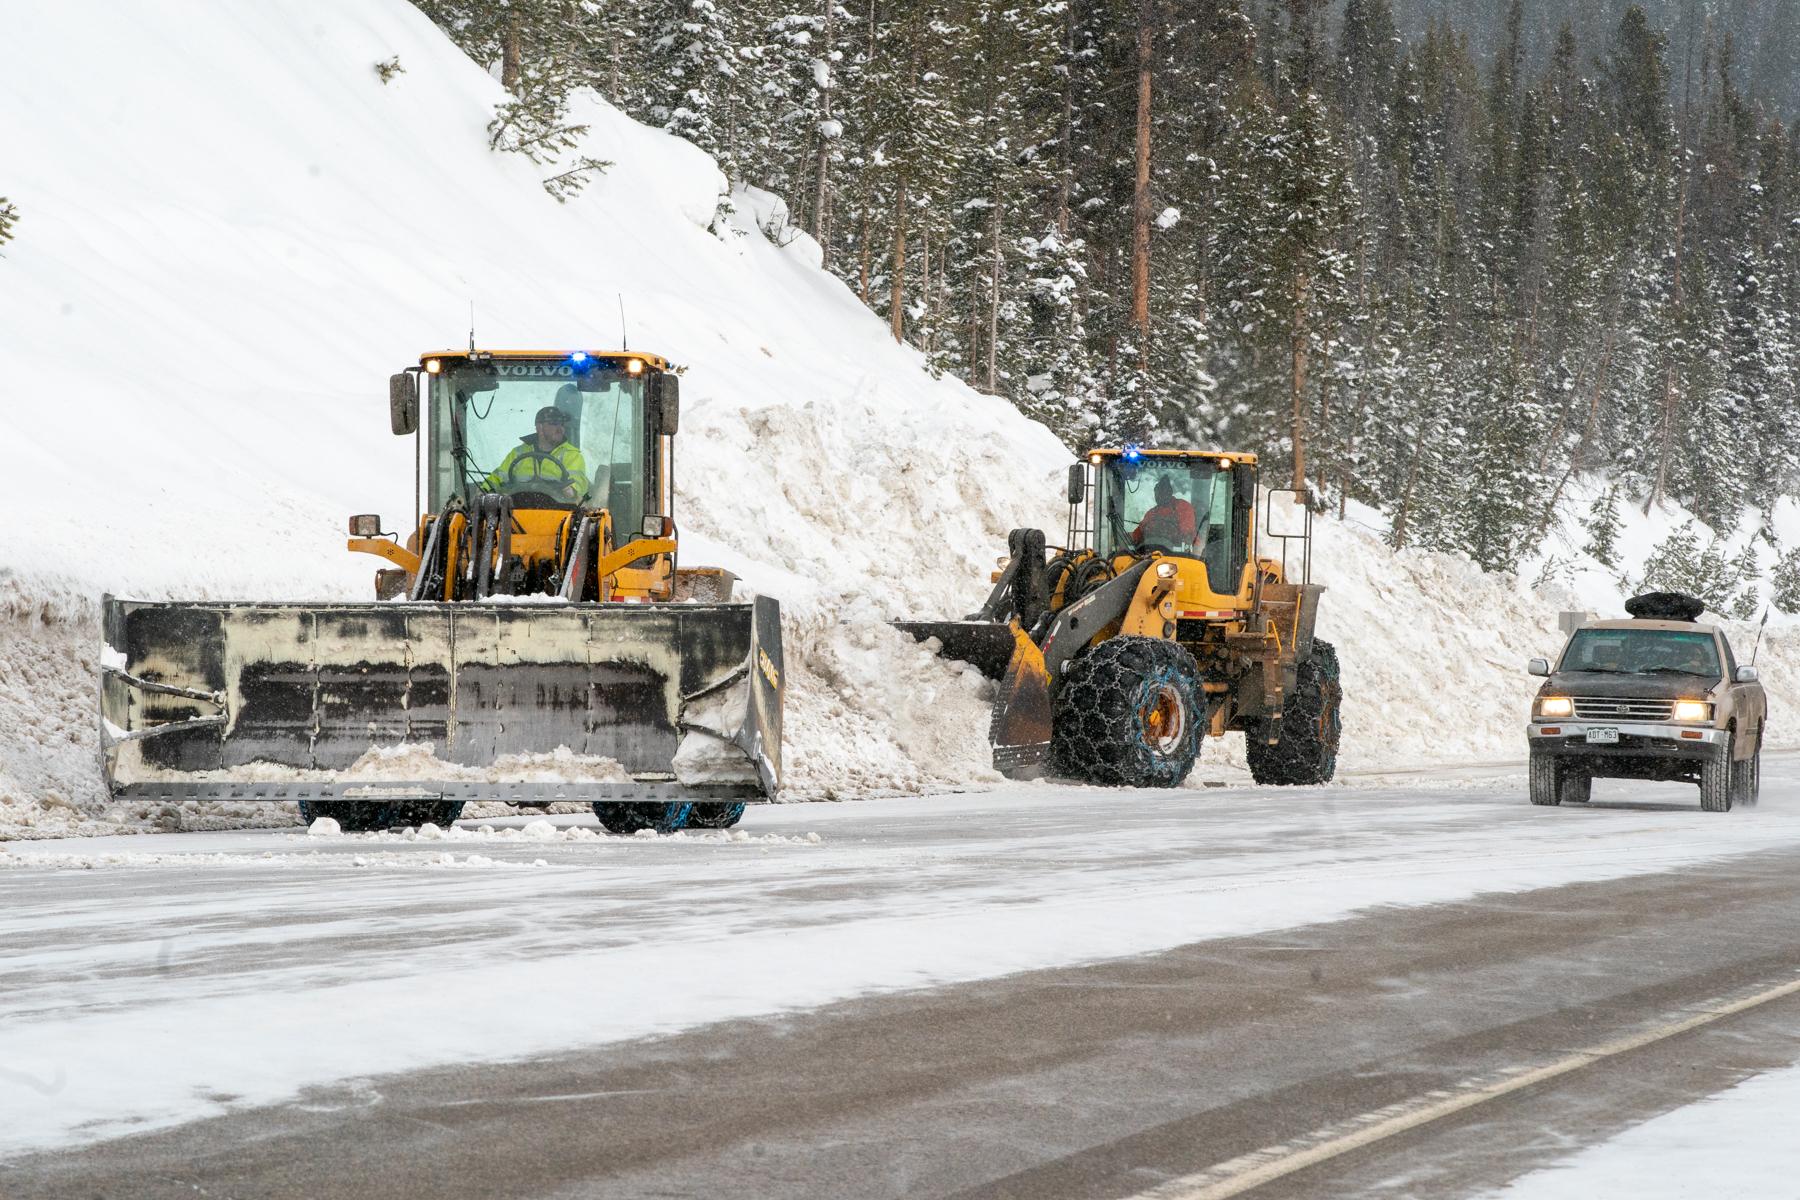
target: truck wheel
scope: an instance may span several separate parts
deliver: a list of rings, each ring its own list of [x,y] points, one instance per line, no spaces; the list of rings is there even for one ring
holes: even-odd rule
[[[1736,806],[1749,807],[1755,804],[1759,787],[1760,761],[1760,744],[1753,748],[1751,756],[1743,760],[1734,760],[1731,764],[1731,777],[1732,803]]]
[[[731,803],[695,803],[686,822],[686,828],[725,829],[736,825],[742,817],[746,809],[745,802]]]
[[[329,817],[337,821],[344,832],[380,831],[398,827],[416,827],[429,822],[447,830],[459,818],[464,805],[462,801],[303,801],[299,805],[302,820],[309,825],[318,817]]]
[[[1744,794],[1740,799],[1741,803],[1747,806],[1755,806],[1760,798],[1760,754],[1762,743],[1762,732],[1759,728],[1751,758],[1743,765],[1748,777]]]
[[[1562,801],[1561,782],[1561,764],[1552,756],[1540,753],[1531,753],[1529,760],[1528,788],[1530,801],[1533,805],[1546,806],[1558,806]]]
[[[1571,765],[1566,765],[1561,768],[1558,787],[1560,802],[1564,804],[1587,803],[1591,800],[1592,784],[1592,775],[1587,771]]]
[[[1702,811],[1715,812],[1727,812],[1732,808],[1735,773],[1730,755],[1730,746],[1728,742],[1711,748],[1708,757],[1703,761],[1699,786]]]
[[[1273,745],[1267,744],[1260,722],[1246,731],[1246,758],[1254,780],[1261,785],[1319,785],[1333,779],[1341,737],[1341,710],[1342,692],[1339,663],[1333,644],[1315,639],[1313,656],[1298,666],[1295,691],[1288,699],[1279,725],[1280,739]]]
[[[599,822],[608,832],[618,835],[632,835],[643,830],[653,830],[660,835],[672,833],[686,826],[694,806],[691,802],[656,803],[652,802],[622,803],[595,802],[592,807]]]
[[[1057,690],[1053,707],[1052,756],[1056,772],[1102,785],[1175,787],[1187,777],[1198,755],[1203,731],[1203,691],[1199,670],[1190,652],[1173,642],[1149,637],[1123,636],[1100,643],[1069,664]]]

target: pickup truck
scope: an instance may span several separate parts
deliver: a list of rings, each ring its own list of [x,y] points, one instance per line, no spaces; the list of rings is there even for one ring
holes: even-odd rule
[[[1698,621],[1704,603],[1679,593],[1648,593],[1626,602],[1630,619],[1592,621],[1574,630],[1554,667],[1544,658],[1530,660],[1529,673],[1546,678],[1534,701],[1528,730],[1530,803],[1538,805],[1586,802],[1595,777],[1685,781],[1698,783],[1702,810],[1718,813],[1756,802],[1760,783],[1760,754],[1767,714],[1766,698],[1754,666],[1739,665],[1722,630]]]

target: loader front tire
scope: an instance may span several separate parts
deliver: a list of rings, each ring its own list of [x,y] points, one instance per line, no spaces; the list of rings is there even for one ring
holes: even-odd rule
[[[734,826],[740,821],[746,809],[745,802],[730,803],[695,803],[685,825],[690,828],[725,829]]]
[[[1279,723],[1279,740],[1270,746],[1260,721],[1246,731],[1246,759],[1256,784],[1312,786],[1327,783],[1334,777],[1341,736],[1342,689],[1336,648],[1329,642],[1315,639],[1312,657],[1298,664],[1295,689],[1287,701]]]
[[[380,831],[398,827],[417,827],[429,822],[443,829],[449,829],[460,816],[464,801],[306,801],[298,803],[302,819],[308,826],[318,817],[329,817],[337,821],[343,832]]]
[[[685,827],[695,806],[690,802],[657,803],[653,802],[621,803],[594,802],[593,810],[603,828],[614,835],[631,836],[645,830],[651,830],[659,834],[670,834]]]
[[[1101,642],[1070,663],[1057,688],[1053,707],[1052,758],[1056,773],[1102,785],[1144,787],[1175,787],[1189,775],[1199,752],[1204,727],[1203,680],[1190,652],[1173,642],[1149,637],[1123,636]]]

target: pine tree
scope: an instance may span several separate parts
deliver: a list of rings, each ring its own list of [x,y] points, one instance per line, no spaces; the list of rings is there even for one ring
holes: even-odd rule
[[[1771,601],[1775,607],[1788,614],[1800,614],[1800,547],[1783,553],[1778,560],[1771,577]]]
[[[1588,538],[1584,551],[1607,569],[1616,569],[1620,564],[1618,558],[1618,538],[1621,526],[1617,486],[1607,489],[1595,502],[1584,525]]]
[[[0,196],[0,246],[14,238],[13,231],[18,222],[18,211],[15,205],[4,196]]]

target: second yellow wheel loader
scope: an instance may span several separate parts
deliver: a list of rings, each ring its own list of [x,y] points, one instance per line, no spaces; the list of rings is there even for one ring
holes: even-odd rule
[[[377,600],[366,603],[144,602],[106,597],[102,709],[103,769],[112,792],[131,798],[297,800],[305,817],[332,816],[350,830],[455,820],[465,801],[587,802],[613,832],[735,824],[748,801],[771,799],[780,784],[783,652],[776,601],[728,602],[732,578],[723,571],[679,569],[672,495],[679,378],[658,355],[596,351],[476,351],[429,354],[389,381],[392,432],[413,436],[428,503],[404,545],[372,515],[352,517],[349,548],[388,560],[376,577]],[[429,747],[423,762],[395,748]]]
[[[1044,771],[1107,785],[1176,786],[1190,773],[1204,736],[1243,731],[1253,778],[1264,784],[1320,784],[1333,778],[1339,744],[1341,688],[1335,648],[1313,635],[1321,586],[1310,582],[1311,513],[1292,491],[1273,490],[1259,512],[1256,457],[1245,454],[1124,448],[1095,450],[1070,468],[1066,545],[1050,548],[1041,530],[1016,529],[983,609],[961,621],[904,621],[898,625],[920,639],[937,638],[944,655],[969,662],[1001,682],[991,727],[995,768],[1019,778]],[[1265,528],[1277,511],[1293,515],[1287,533]],[[1280,558],[1258,554],[1262,545],[1281,547]]]

